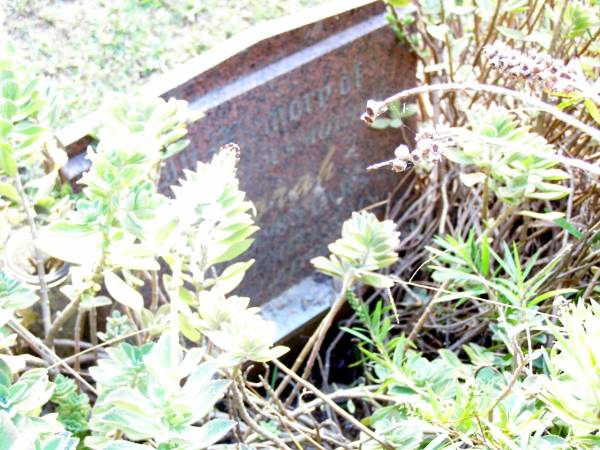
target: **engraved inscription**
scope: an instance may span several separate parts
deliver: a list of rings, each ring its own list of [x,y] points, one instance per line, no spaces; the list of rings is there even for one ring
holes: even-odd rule
[[[362,88],[361,62],[355,62],[348,71],[328,81],[323,85],[289,99],[284,103],[273,106],[265,116],[234,120],[221,127],[210,138],[209,154],[214,153],[218,147],[228,142],[236,142],[244,149],[247,142],[255,142],[259,139],[269,139],[273,147],[264,151],[272,151],[274,159],[273,164],[283,163],[279,155],[292,156],[305,147],[312,147],[327,140],[333,135],[347,127],[356,125],[363,108],[363,102],[350,97],[351,93]],[[280,186],[270,193],[266,193],[263,199],[255,199],[259,214],[263,214],[267,208],[282,208],[287,201],[294,201],[301,197],[310,193],[318,193],[324,179],[320,168],[318,173],[305,173],[292,185],[288,184]],[[197,154],[185,151],[169,159],[164,167],[161,186],[164,190],[177,181],[185,168],[195,169]],[[277,142],[285,135],[290,135],[285,144],[277,146]],[[331,164],[328,153],[323,164]],[[336,105],[332,114],[331,103],[335,101]]]
[[[360,89],[361,85],[361,62],[356,62],[353,67],[352,73],[348,73],[342,74],[338,80],[328,82],[323,86],[305,93],[299,97],[290,99],[287,104],[275,106],[266,117],[264,125],[264,130],[267,135],[278,133],[286,132],[294,122],[298,122],[302,119],[309,120],[316,118],[323,120],[329,119],[320,114],[336,96],[341,101],[346,96],[354,89]],[[319,139],[324,139],[331,133],[326,131],[319,131]]]

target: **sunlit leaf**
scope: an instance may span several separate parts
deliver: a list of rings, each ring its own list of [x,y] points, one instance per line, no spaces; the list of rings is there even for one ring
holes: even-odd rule
[[[139,311],[143,308],[144,304],[143,298],[140,293],[131,287],[117,275],[110,271],[106,271],[104,274],[104,283],[110,295],[117,301],[135,311]]]

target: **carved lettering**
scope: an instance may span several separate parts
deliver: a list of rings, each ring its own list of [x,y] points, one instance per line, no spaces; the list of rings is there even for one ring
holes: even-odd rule
[[[331,84],[327,84],[317,92],[318,104],[321,109],[325,108],[332,94],[332,88]]]
[[[303,104],[298,100],[292,100],[289,105],[289,116],[291,121],[296,121],[300,119],[302,115],[303,111],[302,112]]]
[[[360,73],[361,68],[361,64],[362,63],[358,62],[354,64],[354,76],[355,84],[356,88],[360,88],[362,84],[361,83],[361,71]]]
[[[303,99],[304,97],[305,109],[308,114],[313,113],[312,102],[316,96],[316,92],[309,92],[305,94],[304,93]]]
[[[342,76],[339,83],[339,89],[340,95],[344,96],[348,94],[351,90],[352,88],[352,78],[348,75],[342,75]]]
[[[319,88],[305,93],[300,98],[293,98],[285,105],[278,105],[271,110],[265,119],[264,130],[267,136],[288,132],[290,123],[297,122],[311,122],[316,119],[323,122],[336,120],[336,116],[323,117],[319,113],[326,108],[334,96],[338,95],[344,97],[350,94],[352,90],[361,87],[361,80],[360,63],[355,63],[351,73],[343,73],[337,81],[332,81]],[[346,125],[345,117],[334,122],[332,130],[331,125],[325,125],[314,131],[308,131],[303,137],[306,143],[314,144],[318,140],[326,139],[334,130],[338,131]]]

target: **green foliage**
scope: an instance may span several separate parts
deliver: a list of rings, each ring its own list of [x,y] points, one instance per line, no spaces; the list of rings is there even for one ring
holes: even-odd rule
[[[59,422],[64,426],[66,430],[81,438],[84,433],[88,430],[88,422],[91,409],[89,398],[83,393],[78,393],[76,383],[71,379],[59,374],[54,381],[54,391],[51,396],[50,401],[55,404]]]
[[[389,110],[389,117],[379,117],[369,126],[375,129],[398,128],[405,126],[404,119],[414,116],[417,112],[415,104],[401,104],[398,102],[393,102],[388,106]]]
[[[598,418],[598,372],[595,343],[599,310],[596,303],[587,308],[581,304],[562,316],[563,327],[552,332],[557,341],[551,352],[545,356],[547,375],[527,375],[511,374],[502,360],[495,360],[489,352],[475,346],[465,347],[472,362],[463,363],[450,351],[440,349],[438,358],[430,360],[410,348],[412,344],[404,338],[396,338],[377,347],[377,352],[363,351],[373,369],[374,380],[394,399],[394,405],[380,408],[368,419],[368,423],[391,443],[399,448],[454,448],[457,443],[470,448],[538,448],[553,449],[576,448],[595,448],[598,438],[593,434],[600,426]],[[379,338],[376,332],[365,335],[352,333],[367,344],[371,344]],[[383,447],[371,440],[368,448],[379,449]],[[375,311],[371,320],[376,321],[380,312]],[[542,391],[541,398],[531,394]]]
[[[90,427],[93,433],[84,443],[92,449],[114,448],[120,441],[113,442],[112,436],[117,431],[131,441],[146,441],[151,439],[158,445],[190,449],[200,449],[207,448],[220,439],[230,430],[234,422],[223,419],[213,419],[200,426],[194,425],[208,414],[223,395],[229,383],[225,380],[213,380],[218,367],[214,362],[199,363],[203,355],[199,348],[188,351],[184,358],[182,347],[173,348],[166,333],[156,343],[140,348],[122,345],[120,350],[113,350],[109,360],[100,360],[99,367],[90,371],[98,385],[100,396],[94,406]]]
[[[259,314],[260,308],[254,307],[248,307],[250,299],[246,297],[231,296],[226,298],[218,289],[214,289],[200,292],[196,314],[185,313],[187,318],[181,323],[183,327],[193,328],[205,334],[218,347],[225,352],[220,359],[221,363],[227,365],[236,365],[246,360],[265,362],[276,358],[287,352],[287,347],[280,346],[272,347],[276,334],[276,328],[275,323],[264,320]]]
[[[117,99],[102,109],[96,131],[97,144],[87,150],[91,166],[79,182],[84,186],[75,203],[66,200],[66,210],[39,231],[35,245],[47,255],[72,264],[69,283],[60,288],[71,303],[58,312],[46,339],[50,347],[68,319],[105,305],[116,307],[107,321],[107,327],[96,335],[107,342],[130,335],[143,345],[126,344],[105,348],[108,356],[89,369],[99,395],[92,408],[86,395],[77,393],[73,380],[58,376],[55,385],[48,381],[45,369],[27,370],[2,398],[11,422],[5,441],[16,445],[13,431],[37,430],[28,442],[36,448],[75,447],[80,436],[91,449],[175,448],[185,450],[209,448],[228,433],[235,422],[214,417],[216,405],[227,389],[230,381],[218,377],[222,366],[234,371],[247,360],[266,362],[287,352],[287,347],[273,347],[276,326],[260,317],[258,308],[248,308],[248,300],[225,296],[239,284],[253,261],[226,264],[244,253],[253,242],[252,235],[258,230],[253,221],[254,207],[239,188],[236,170],[240,149],[233,145],[222,148],[209,163],[199,162],[195,172],[187,171],[171,199],[157,192],[162,161],[184,148],[188,114],[186,102],[134,97]],[[15,310],[28,308],[38,299],[34,292],[0,273],[0,326],[12,319]],[[140,292],[146,278],[153,281],[153,295],[168,300],[166,305],[148,305]],[[17,356],[3,355],[0,362],[9,361],[22,370],[25,361]],[[57,413],[38,417],[49,400],[56,406]],[[180,343],[182,335],[199,344],[185,352]],[[171,268],[161,282],[155,273],[162,262]],[[15,338],[2,330],[4,348],[12,344]],[[214,343],[207,352],[206,337]],[[26,401],[37,403],[24,410]],[[12,373],[7,368],[7,387]]]
[[[24,285],[19,281],[9,277],[5,272],[0,271],[0,311],[13,311],[28,308],[36,302],[38,298],[34,291]]]
[[[561,33],[566,35],[569,38],[575,38],[580,37],[586,34],[597,25],[597,14],[595,18],[593,12],[584,1],[571,1],[566,7],[561,29]]]
[[[144,357],[149,353],[153,346],[152,342],[141,346],[133,346],[126,343],[121,344],[107,349],[108,357],[100,359],[97,366],[90,368],[90,375],[100,383],[98,389],[100,396],[105,388],[108,392],[112,391],[124,386],[143,389],[148,384],[144,363]]]
[[[472,299],[476,301],[489,300],[497,315],[498,322],[491,325],[495,340],[502,342],[512,354],[515,350],[514,340],[523,339],[522,333],[529,339],[530,328],[541,327],[544,319],[538,314],[539,306],[544,300],[558,296],[576,293],[577,290],[568,288],[544,290],[544,286],[549,282],[555,268],[561,260],[562,255],[558,255],[547,264],[535,271],[537,256],[532,256],[524,267],[521,263],[521,258],[516,244],[510,249],[506,243],[502,243],[503,255],[499,254],[492,249],[487,238],[475,239],[475,233],[471,232],[466,241],[448,236],[444,238],[438,237],[434,238],[435,247],[426,247],[435,258],[435,262],[431,266],[433,279],[440,283],[446,282],[450,293],[438,297],[437,302],[456,300],[460,303]],[[543,336],[533,340],[544,342]]]
[[[399,244],[399,233],[395,231],[395,224],[390,220],[380,221],[371,213],[363,211],[359,213],[353,213],[351,218],[344,222],[342,229],[342,237],[328,246],[331,253],[329,259],[324,257],[313,258],[311,262],[319,271],[340,279],[355,279],[366,284],[377,287],[389,287],[393,285],[393,281],[384,275],[374,272],[377,270],[387,268],[397,260],[396,248]]]
[[[23,310],[33,305],[39,299],[34,291],[25,286],[20,282],[9,277],[2,271],[0,271],[0,350],[12,346],[17,336],[11,333],[5,325],[14,317],[14,313],[18,310]]]
[[[88,157],[92,162],[92,168],[83,177],[81,182],[85,187],[81,198],[67,221],[57,221],[42,233],[36,245],[46,253],[58,259],[80,265],[71,285],[62,288],[68,297],[93,303],[98,289],[97,283],[100,273],[114,282],[109,285],[109,292],[115,300],[139,310],[142,306],[129,291],[123,292],[123,280],[114,272],[132,270],[157,270],[159,266],[155,259],[157,240],[156,235],[170,224],[161,223],[160,209],[166,204],[166,198],[157,192],[155,185],[149,181],[159,160],[159,144],[151,145],[133,137],[130,141],[122,136],[118,141],[101,140],[96,150],[89,151]]]
[[[487,237],[477,238],[473,231],[466,240],[450,237],[433,239],[437,246],[428,248],[434,257],[432,278],[439,283],[446,283],[448,293],[438,296],[437,301],[489,301],[498,318],[490,327],[495,339],[502,342],[511,357],[473,344],[463,347],[472,363],[465,363],[449,350],[439,350],[439,357],[431,360],[411,349],[412,343],[403,337],[391,338],[391,318],[384,316],[381,301],[371,313],[360,300],[351,294],[348,299],[363,325],[344,330],[359,339],[359,348],[364,356],[369,378],[394,398],[394,406],[380,407],[366,422],[391,444],[403,448],[453,448],[457,442],[472,448],[595,448],[597,442],[599,395],[596,342],[600,310],[597,304],[587,307],[582,303],[560,316],[562,327],[547,328],[537,308],[545,299],[576,292],[573,288],[543,291],[562,255],[558,255],[547,264],[536,269],[537,256],[523,266],[516,245],[512,250],[504,243],[502,256],[494,251]],[[531,350],[546,342],[548,331],[556,341],[550,353]],[[543,372],[521,374],[527,360]],[[368,448],[384,448],[374,441],[369,441]],[[513,374],[510,370],[516,365],[522,365]],[[529,346],[529,351],[522,351],[521,346]]]
[[[179,251],[182,258],[184,270],[197,279],[201,279],[211,266],[232,260],[247,250],[253,242],[251,236],[258,230],[252,218],[254,207],[250,201],[245,200],[245,193],[240,190],[236,174],[236,168],[239,157],[239,148],[234,145],[225,147],[215,155],[209,164],[198,162],[196,171],[185,171],[185,178],[180,181],[180,185],[172,187],[175,195],[173,208],[177,213],[180,231],[185,237],[179,245]],[[219,287],[219,277],[208,280],[202,287]]]
[[[390,317],[384,314],[383,302],[378,302],[371,313],[368,308],[360,298],[348,290],[347,295],[348,302],[352,308],[356,311],[359,318],[362,323],[361,326],[356,326],[352,328],[344,327],[339,327],[343,330],[359,339],[359,350],[370,359],[378,360],[379,356],[368,348],[368,346],[374,347],[381,355],[385,355],[386,351],[386,343],[389,337],[392,327],[392,323]]]
[[[454,438],[472,448],[484,448],[488,445],[497,446],[508,440],[535,433],[543,424],[534,400],[528,398],[525,390],[513,389],[509,395],[496,404],[495,399],[499,398],[509,379],[509,375],[490,368],[479,368],[460,362],[452,352],[440,351],[440,357],[432,361],[428,361],[417,353],[398,344],[393,357],[394,367],[376,367],[376,373],[387,378],[387,389],[404,408],[396,411],[399,416],[395,420],[402,422],[409,421],[403,426],[408,427],[414,440],[421,435],[425,442],[431,442],[434,438],[438,440],[438,445],[445,443],[444,449]],[[443,426],[436,427],[435,423]]]
[[[570,308],[560,317],[561,327],[552,331],[558,342],[544,360],[548,367],[548,374],[545,378],[541,399],[554,414],[568,425],[579,440],[592,446],[600,444],[598,433],[600,429],[600,351],[598,344],[600,337],[600,306],[596,301],[587,306],[583,302]]]
[[[446,150],[445,156],[460,164],[474,166],[479,171],[461,174],[462,180],[468,187],[483,183],[504,202],[518,205],[527,200],[557,200],[569,194],[570,189],[559,182],[570,177],[565,171],[556,167],[558,163],[553,158],[555,150],[543,137],[530,131],[530,127],[518,125],[515,115],[502,108],[493,107],[488,110],[478,109],[468,113],[469,121],[473,135],[459,143],[461,150]]]
[[[66,162],[66,153],[57,147],[46,124],[48,111],[46,98],[40,86],[40,82],[29,69],[16,62],[15,51],[0,29],[0,201],[3,197],[16,205],[21,202],[13,180],[18,176],[22,177],[24,186],[32,193],[33,202],[50,207],[55,207],[55,199],[51,196],[58,176],[58,171]],[[25,175],[18,175],[18,170],[27,168]],[[0,204],[0,209],[9,209],[5,205]]]
[[[370,100],[364,118],[367,123],[397,124],[397,102],[417,96],[422,123],[415,135],[414,149],[399,146],[393,159],[369,167],[403,171],[431,154],[441,154],[455,164],[438,163],[426,176],[418,169],[412,193],[404,192],[394,210],[402,229],[411,233],[406,258],[415,258],[416,264],[398,265],[396,272],[411,279],[391,278],[402,285],[393,315],[377,303],[370,309],[355,295],[346,296],[360,323],[344,330],[357,339],[368,387],[377,386],[377,394],[364,396],[385,404],[363,420],[389,447],[362,433],[367,448],[448,449],[585,449],[598,448],[597,350],[592,343],[597,340],[597,274],[590,268],[597,258],[592,225],[597,219],[597,199],[575,206],[576,198],[587,198],[595,188],[597,168],[586,163],[596,147],[595,124],[598,120],[598,6],[596,1],[527,2],[522,0],[466,2],[430,0],[395,9],[401,2],[387,1],[387,18],[396,34],[420,60],[417,75],[421,86],[400,92],[384,101]],[[422,309],[413,309],[413,298],[428,290],[434,291]],[[339,278],[344,272],[326,260],[320,264]],[[452,236],[429,238],[435,229],[451,230]],[[566,313],[559,305],[580,302]],[[428,254],[420,255],[419,244],[427,245]],[[554,108],[555,104],[572,118],[567,119]],[[399,333],[411,331],[410,341]],[[501,96],[499,86],[512,95]]]
[[[44,252],[59,259],[80,265],[71,285],[62,288],[66,295],[90,306],[99,306],[104,301],[97,297],[98,287],[97,283],[102,275],[109,293],[116,301],[140,312],[144,305],[141,296],[117,273],[122,272],[128,281],[132,280],[129,270],[157,270],[159,266],[156,260],[165,236],[173,229],[172,215],[162,214],[168,206],[167,198],[158,193],[156,184],[151,181],[157,179],[162,157],[182,149],[186,142],[179,139],[186,135],[184,103],[175,101],[166,102],[160,99],[123,99],[107,106],[97,133],[100,140],[96,148],[87,153],[93,167],[82,177],[83,194],[66,221],[56,221],[42,233],[37,244]]]
[[[0,238],[24,221],[24,210],[41,229],[35,245],[46,254],[72,264],[69,282],[61,288],[70,303],[61,310],[51,301],[50,327],[43,344],[20,329],[19,316],[32,317],[30,308],[37,299],[35,292],[0,273],[0,325],[17,329],[44,361],[12,353],[0,355],[0,448],[123,450],[233,448],[240,435],[251,445],[279,448],[317,442],[325,448],[352,425],[363,426],[327,400],[344,399],[346,392],[317,395],[318,399],[293,405],[293,411],[273,397],[263,399],[241,370],[249,360],[260,366],[283,355],[288,348],[275,345],[276,325],[262,318],[249,299],[232,294],[254,262],[243,258],[255,238],[254,206],[239,187],[237,172],[240,149],[231,143],[184,174],[169,199],[157,186],[163,161],[186,146],[187,103],[139,95],[117,98],[102,107],[88,156],[92,166],[81,180],[82,192],[76,195],[58,185],[57,170],[65,160],[46,126],[56,111],[42,108],[44,92],[26,70],[14,63],[14,53],[3,47],[0,62],[0,204]],[[597,287],[581,288],[584,277],[570,273],[567,285],[557,275],[565,255],[582,264],[572,272],[586,272],[594,263],[596,244],[585,227],[598,221],[578,210],[593,209],[594,189],[575,193],[577,175],[559,169],[566,137],[573,138],[589,162],[595,158],[571,126],[561,127],[499,98],[478,107],[478,90],[466,103],[461,92],[418,97],[419,113],[431,117],[437,126],[418,130],[415,151],[400,146],[406,165],[439,160],[442,153],[468,171],[440,164],[430,177],[443,194],[438,198],[420,181],[411,185],[430,202],[425,211],[417,198],[415,210],[443,216],[438,228],[451,230],[452,236],[434,238],[429,248],[429,279],[422,284],[381,273],[398,261],[399,232],[391,220],[380,221],[368,211],[356,212],[343,224],[341,237],[329,246],[330,256],[312,259],[315,268],[342,281],[341,295],[326,318],[333,318],[345,299],[357,314],[359,325],[343,329],[357,340],[365,371],[345,399],[348,412],[358,415],[375,405],[370,413],[357,418],[389,446],[381,443],[361,427],[360,443],[354,429],[338,443],[344,447],[426,449],[597,448],[599,441],[600,392],[597,348],[600,310],[595,302],[588,307],[583,299],[597,294]],[[486,44],[498,33],[528,49],[535,40],[553,53],[582,54],[581,79],[593,75],[594,65],[583,57],[597,51],[590,39],[598,24],[589,2],[556,3],[536,12],[524,1],[474,3],[431,0],[412,5],[402,0],[388,2],[387,18],[424,64],[418,75],[428,82],[482,81],[501,65],[486,61]],[[412,323],[412,302],[367,304],[351,290],[357,282],[383,291],[392,302],[392,288],[397,281],[413,297],[432,287],[430,281],[443,286],[427,304],[413,330],[431,330],[430,322],[442,324],[431,336],[456,330],[451,302],[473,317],[459,317],[464,327],[482,330],[474,343],[463,337],[461,352],[432,348],[426,354],[396,330]],[[93,406],[72,380],[60,375],[51,383],[46,368],[27,370],[27,364],[55,364],[52,351],[72,341],[54,339],[77,316],[75,340],[104,341],[103,349],[87,349],[76,365],[90,371],[95,397]],[[564,229],[562,250],[531,255],[527,242],[512,243],[516,228],[531,237],[528,218],[507,221],[520,204],[522,215],[553,222]],[[577,120],[597,120],[596,91],[558,83],[549,72],[544,88],[566,86],[551,93],[564,99],[559,106],[567,113],[583,105]],[[157,44],[135,16],[97,35],[108,54],[118,62],[123,36],[144,36],[144,51],[154,52]],[[417,111],[398,102],[374,104],[391,115],[374,123],[375,128],[403,126],[403,119]],[[429,239],[439,224],[408,220],[407,257],[428,255],[411,245],[421,231]],[[131,0],[113,8],[162,16],[167,5],[163,2]],[[193,20],[208,5],[170,2],[170,10]],[[307,374],[331,323],[325,319],[312,340]],[[327,413],[347,420],[337,426],[308,427]],[[104,329],[95,330],[95,308],[112,308]],[[16,338],[0,328],[0,348],[6,353]],[[569,217],[563,220],[559,200],[571,194]],[[554,306],[579,299],[580,303],[565,313]],[[530,67],[522,68],[520,80],[535,81]],[[253,2],[263,15],[269,15],[267,3]],[[465,223],[484,233],[464,233]],[[86,358],[96,353],[103,356],[90,365]],[[500,201],[490,209],[490,193]],[[455,182],[458,173],[463,182],[471,191]]]
[[[0,448],[5,449],[22,448],[27,449],[31,448],[54,449],[56,445],[61,444],[64,449],[75,450],[79,439],[71,438],[69,433],[65,432],[61,424],[57,419],[56,414],[42,414],[42,408],[49,400],[53,392],[54,386],[49,380],[46,369],[32,369],[25,372],[13,381],[13,375],[9,367],[4,360],[0,358]]]
[[[121,136],[125,134],[128,139],[134,138],[157,145],[161,150],[161,159],[165,159],[181,151],[189,144],[188,140],[183,139],[187,134],[186,122],[189,117],[187,102],[172,98],[167,101],[156,97],[144,97],[140,95],[136,97],[128,96],[122,96],[103,106],[103,119],[96,134],[106,137],[113,135]]]
[[[48,131],[38,123],[37,117],[45,103],[44,99],[37,86],[39,82],[15,63],[13,57],[13,49],[0,34],[0,173],[12,177],[17,176],[17,167],[31,164],[39,155],[39,149],[40,141]]]
[[[98,337],[103,341],[107,341],[124,337],[134,332],[137,328],[130,318],[116,310],[114,310],[108,318],[107,316],[106,327],[106,332],[98,332]]]

